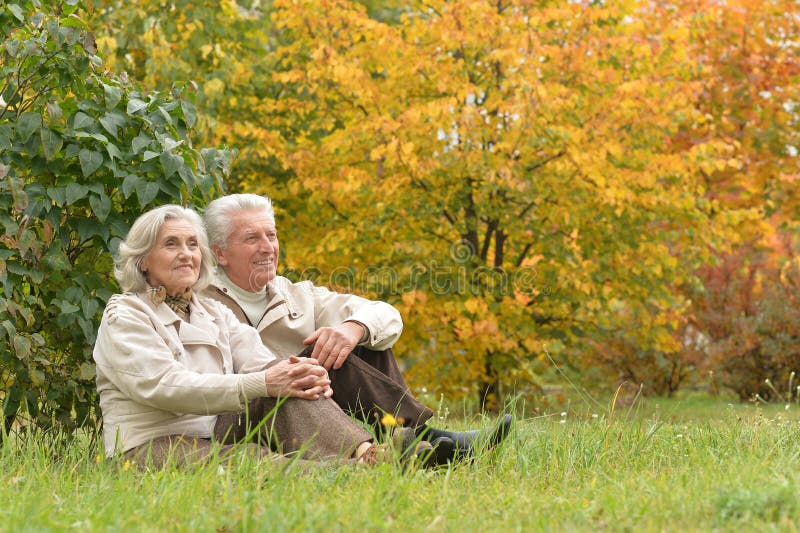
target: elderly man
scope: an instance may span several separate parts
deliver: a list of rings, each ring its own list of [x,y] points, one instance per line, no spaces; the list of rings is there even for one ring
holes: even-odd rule
[[[302,353],[316,359],[329,371],[334,401],[343,409],[376,426],[384,414],[389,413],[415,429],[417,435],[436,446],[439,461],[444,462],[472,455],[475,441],[494,447],[507,435],[511,424],[511,416],[507,415],[490,431],[450,432],[426,425],[433,412],[412,396],[391,350],[401,333],[403,324],[399,312],[387,303],[369,300],[353,295],[336,293],[307,281],[295,283],[277,274],[279,246],[273,208],[270,199],[252,194],[232,194],[210,202],[205,211],[205,221],[210,244],[218,262],[217,279],[205,293],[228,306],[241,321],[257,328],[264,344],[279,357],[285,358]]]

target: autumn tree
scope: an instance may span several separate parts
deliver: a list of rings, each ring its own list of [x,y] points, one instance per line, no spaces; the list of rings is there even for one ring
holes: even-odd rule
[[[685,53],[690,35],[686,24],[651,33],[653,14],[625,1],[600,4],[505,2],[414,2],[397,26],[371,20],[360,6],[345,1],[287,2],[274,3],[273,21],[287,41],[276,51],[281,97],[269,103],[275,109],[269,124],[283,132],[285,119],[307,125],[302,135],[283,136],[274,153],[297,176],[290,186],[308,202],[308,211],[294,214],[290,224],[308,229],[295,246],[327,279],[400,301],[408,325],[402,347],[418,364],[411,373],[420,382],[440,382],[453,393],[474,392],[491,407],[498,405],[498,386],[533,378],[544,353],[580,358],[581,341],[625,336],[636,353],[678,353],[676,316],[688,305],[675,286],[689,280],[708,252],[703,243],[725,233],[709,217],[713,205],[704,199],[696,155],[673,142],[674,135],[697,118],[696,103],[701,86],[692,75],[695,65]],[[371,284],[376,265],[391,266],[389,283]]]
[[[706,263],[776,226],[790,227],[796,207],[796,22],[790,0],[719,2],[611,2],[441,1],[415,2],[278,1],[262,3],[92,0],[100,45],[118,65],[154,87],[167,87],[175,79],[197,79],[206,142],[232,144],[242,150],[234,185],[240,190],[263,192],[277,200],[286,273],[398,303],[407,322],[400,351],[412,366],[412,380],[455,395],[474,394],[496,406],[498,389],[535,380],[550,356],[609,384],[620,378],[646,384],[645,392],[673,393],[709,356],[686,340],[701,335]]]
[[[687,314],[693,328],[703,333],[705,350],[718,380],[745,398],[759,392],[763,397],[771,393],[764,380],[784,380],[799,365],[791,339],[796,329],[794,313],[785,306],[796,298],[796,289],[786,273],[792,271],[797,252],[798,224],[798,148],[800,141],[797,107],[800,96],[800,66],[797,43],[800,38],[800,23],[796,16],[796,2],[778,0],[765,2],[741,1],[708,4],[693,2],[678,4],[681,8],[698,14],[692,18],[690,52],[698,62],[703,90],[697,104],[700,117],[675,138],[701,156],[700,169],[706,196],[720,215],[731,217],[739,239],[714,251],[714,262],[700,270],[701,284],[688,292],[694,304]],[[756,216],[741,216],[747,210]]]

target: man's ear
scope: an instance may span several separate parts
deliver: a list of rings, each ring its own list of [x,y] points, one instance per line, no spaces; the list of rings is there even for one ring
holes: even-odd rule
[[[228,262],[225,256],[225,250],[221,247],[217,245],[213,245],[211,248],[214,255],[218,264],[222,266],[227,266]]]

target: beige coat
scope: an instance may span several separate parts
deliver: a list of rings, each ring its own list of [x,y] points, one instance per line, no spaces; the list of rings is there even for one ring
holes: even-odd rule
[[[189,323],[183,321],[165,304],[153,305],[145,293],[113,295],[105,309],[94,351],[97,373],[97,385],[103,417],[105,448],[109,456],[145,443],[155,437],[178,434],[205,438],[212,436],[217,414],[242,411],[250,399],[267,396],[264,367],[276,358],[261,342],[255,329],[241,323],[226,307],[206,298],[192,297]]]
[[[403,325],[400,313],[392,306],[382,301],[372,301],[355,295],[333,292],[323,287],[315,286],[309,281],[294,283],[284,277],[278,276],[268,284],[266,310],[256,327],[264,344],[280,358],[298,354],[304,349],[303,341],[317,329],[326,326],[337,326],[346,321],[356,321],[367,327],[370,335],[361,345],[377,352],[391,348],[402,333]],[[230,308],[244,324],[250,323],[243,311],[222,285],[208,287],[205,295],[220,301]]]

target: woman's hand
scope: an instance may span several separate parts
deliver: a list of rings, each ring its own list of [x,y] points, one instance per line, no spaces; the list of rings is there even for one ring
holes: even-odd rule
[[[265,378],[268,397],[296,397],[311,400],[322,398],[330,398],[333,393],[327,371],[316,359],[295,356],[291,356],[287,359],[282,360],[267,369]]]

